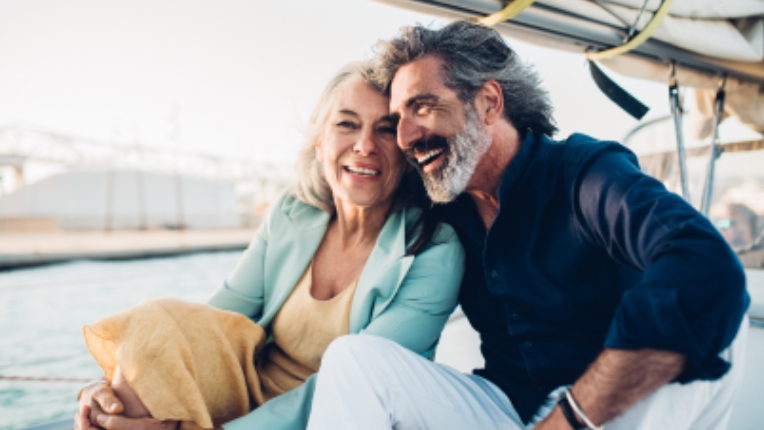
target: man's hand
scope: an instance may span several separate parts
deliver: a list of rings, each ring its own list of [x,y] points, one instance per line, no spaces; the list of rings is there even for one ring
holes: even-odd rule
[[[586,416],[596,425],[601,425],[611,420],[641,399],[677,377],[683,369],[686,361],[686,355],[669,351],[644,348],[632,351],[626,350],[605,349],[571,389],[574,398]],[[533,430],[570,430],[571,426],[567,422],[558,405],[550,415],[536,426]]]
[[[573,427],[570,426],[567,421],[558,405],[553,410],[551,414],[537,425],[535,426],[533,430],[573,430]]]

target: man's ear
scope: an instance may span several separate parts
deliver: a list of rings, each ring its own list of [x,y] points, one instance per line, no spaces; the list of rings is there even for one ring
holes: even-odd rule
[[[488,80],[483,85],[478,92],[475,102],[478,112],[484,119],[485,125],[492,125],[502,118],[504,113],[504,101],[502,89],[498,82],[494,80]]]

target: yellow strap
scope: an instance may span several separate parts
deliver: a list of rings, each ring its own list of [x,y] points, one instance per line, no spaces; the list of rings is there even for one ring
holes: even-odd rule
[[[487,27],[491,27],[499,23],[513,18],[523,11],[526,8],[532,4],[535,0],[515,0],[509,4],[503,9],[500,11],[482,18],[474,20],[477,23]]]
[[[664,0],[662,4],[648,24],[643,29],[643,30],[629,41],[623,45],[609,49],[604,51],[587,53],[587,58],[592,61],[610,58],[630,51],[636,48],[650,38],[655,30],[659,27],[664,17],[667,15],[673,0]]]

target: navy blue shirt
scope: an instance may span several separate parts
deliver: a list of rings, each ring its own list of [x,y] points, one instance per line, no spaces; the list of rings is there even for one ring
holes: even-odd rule
[[[487,232],[470,197],[464,194],[441,210],[457,231],[467,252],[465,276],[459,301],[472,326],[480,333],[486,368],[474,371],[498,385],[508,396],[524,422],[529,421],[550,392],[560,386],[574,383],[604,348],[633,350],[646,347],[679,352],[688,355],[687,365],[677,382],[718,379],[730,368],[718,354],[732,342],[749,303],[743,270],[736,256],[711,223],[678,196],[667,191],[660,182],[640,172],[635,156],[621,145],[575,134],[561,143],[530,134],[504,173],[499,191],[500,207],[490,228]]]

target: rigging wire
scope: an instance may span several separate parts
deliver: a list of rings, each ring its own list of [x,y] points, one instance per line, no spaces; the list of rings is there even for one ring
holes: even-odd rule
[[[672,116],[674,120],[677,148],[677,158],[679,169],[682,195],[685,200],[690,203],[691,199],[688,182],[688,173],[686,163],[686,157],[682,121],[682,116],[684,111],[681,105],[678,82],[676,76],[676,67],[673,61],[670,63],[669,88],[669,98]]]
[[[703,215],[708,216],[712,198],[716,159],[721,156],[722,150],[719,138],[719,127],[724,115],[725,91],[726,75],[723,75],[718,89],[716,94],[715,103],[714,125],[712,139],[710,147],[707,173],[704,185],[700,210]]]

